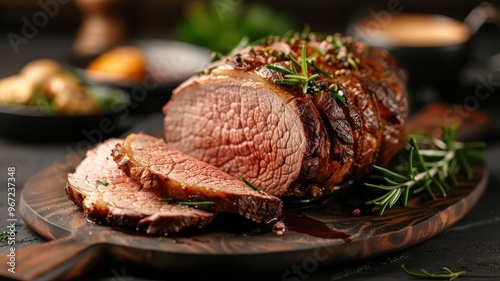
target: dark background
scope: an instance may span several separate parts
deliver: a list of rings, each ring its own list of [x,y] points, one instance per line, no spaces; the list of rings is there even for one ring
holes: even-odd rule
[[[470,1],[419,1],[413,0],[337,1],[324,1],[314,0],[306,1],[292,0],[256,1],[234,0],[189,1],[175,0],[166,1],[154,0],[135,1],[131,0],[92,0],[88,1],[52,0],[0,0],[0,63],[8,64],[11,68],[0,68],[0,77],[14,74],[26,63],[37,58],[46,57],[64,61],[73,54],[75,37],[82,23],[82,14],[78,2],[116,2],[119,7],[114,13],[125,22],[127,39],[171,39],[191,42],[215,50],[222,45],[230,49],[241,36],[251,34],[255,39],[258,35],[281,30],[287,30],[284,25],[300,31],[307,24],[314,31],[331,33],[338,32],[344,33],[349,23],[359,16],[382,13],[388,10],[388,5],[396,5],[404,12],[419,12],[444,15],[460,20],[464,19],[473,8],[484,2],[476,0]],[[461,86],[457,89],[450,87],[445,97],[446,101],[460,102],[473,92],[478,83],[477,78],[481,75],[486,76],[492,74],[500,81],[500,55],[493,56],[500,52],[500,29],[493,24],[486,24],[477,33],[484,36],[473,36],[473,57],[468,59],[459,79],[450,82]],[[26,19],[33,22],[33,17],[42,10],[40,3],[57,3],[59,11],[47,21],[46,25],[38,28],[36,36],[30,38],[28,43],[19,45],[19,52],[15,52],[7,34],[12,33],[21,35]],[[251,26],[241,27],[235,18],[243,17],[249,5],[259,4],[266,9],[267,15],[263,20],[256,18]],[[193,21],[192,11],[201,5],[213,10],[206,23],[196,23],[189,29],[185,29],[186,22]],[[196,32],[209,34],[207,38],[197,38]],[[233,32],[232,38],[219,39],[229,32]],[[495,94],[488,100],[498,102],[498,94]],[[212,28],[211,32],[200,31],[208,25]],[[500,1],[491,1],[496,7],[500,6]],[[215,8],[222,16],[213,12]],[[435,101],[431,98],[422,102]]]
[[[230,0],[222,2],[244,5],[248,2],[258,2],[267,3],[275,12],[287,14],[298,24],[309,23],[316,29],[323,31],[342,31],[346,24],[355,14],[364,10],[376,10],[387,9],[387,4],[391,1],[383,0],[359,1],[339,0],[335,1],[321,0],[311,0],[307,1],[293,0],[254,1]],[[159,37],[168,36],[173,27],[183,16],[184,9],[193,1],[175,0],[144,0],[138,1],[126,0],[125,5],[125,11],[132,31],[138,35],[146,34]],[[431,1],[399,0],[405,12],[426,12],[447,15],[461,20],[476,6],[484,1],[475,0],[463,1],[446,0],[442,1]],[[37,0],[0,0],[0,24],[3,29],[17,29],[22,24],[21,17],[32,15],[40,9]],[[72,1],[67,4],[62,4],[60,13],[51,19],[49,24],[44,28],[44,32],[65,32],[72,33],[77,29],[81,19],[78,9]],[[201,1],[213,4],[214,1]]]

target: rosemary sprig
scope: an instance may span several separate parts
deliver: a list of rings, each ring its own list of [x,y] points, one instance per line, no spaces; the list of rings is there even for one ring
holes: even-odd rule
[[[417,272],[413,272],[407,269],[403,263],[401,267],[404,272],[409,275],[415,277],[426,279],[434,279],[447,280],[452,281],[460,276],[465,275],[467,271],[452,272],[449,268],[445,267],[442,269],[448,273],[435,274],[437,273],[431,273],[423,269],[421,269],[421,273]]]
[[[319,88],[315,81],[319,74],[314,74],[309,77],[308,68],[308,60],[306,54],[306,46],[302,44],[301,51],[301,61],[299,62],[294,58],[290,55],[288,56],[291,61],[291,70],[271,65],[266,65],[266,67],[270,69],[284,74],[284,79],[277,79],[272,82],[277,84],[288,85],[302,85],[303,93],[305,94],[309,92],[318,92]],[[302,69],[300,74],[297,72],[296,65]]]
[[[215,203],[212,201],[181,201],[175,200],[172,198],[159,198],[158,200],[162,202],[168,202],[174,204],[182,205],[187,206],[198,206],[211,205]]]
[[[371,188],[375,191],[384,193],[376,198],[365,203],[369,205],[378,206],[380,216],[388,208],[390,208],[399,201],[406,207],[411,189],[413,194],[426,191],[431,198],[436,199],[434,189],[438,189],[444,198],[451,185],[457,185],[456,175],[460,172],[464,172],[469,180],[473,177],[470,162],[483,158],[479,149],[484,148],[484,143],[465,143],[454,140],[457,126],[451,126],[442,130],[442,140],[428,136],[413,134],[408,135],[405,146],[400,156],[408,155],[406,160],[393,167],[393,170],[375,165],[372,174],[369,178],[373,182],[365,182],[364,185]]]

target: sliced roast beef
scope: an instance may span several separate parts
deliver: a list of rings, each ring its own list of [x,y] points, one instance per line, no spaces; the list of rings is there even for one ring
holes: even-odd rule
[[[258,43],[236,50],[209,65],[203,72],[192,77],[175,89],[171,99],[163,108],[165,139],[169,146],[219,168],[238,178],[244,177],[270,194],[281,197],[292,196],[317,196],[331,191],[337,185],[348,180],[357,179],[369,172],[374,164],[385,166],[404,143],[404,126],[408,111],[405,83],[406,74],[393,57],[385,51],[372,48],[351,38],[338,35],[297,34],[291,36],[271,37]]]
[[[188,227],[202,227],[213,220],[214,214],[201,210],[176,204],[171,204],[160,201],[155,194],[130,178],[121,170],[117,166],[110,155],[112,148],[124,140],[118,139],[109,139],[88,151],[86,157],[76,168],[75,172],[68,174],[66,189],[66,193],[69,199],[82,209],[89,219],[96,222],[120,226],[131,227],[144,230],[148,233],[153,234],[165,235],[171,233],[176,233]]]
[[[211,165],[191,157],[172,148],[165,143],[163,139],[154,137],[143,133],[129,135],[124,142],[116,145],[112,153],[113,159],[131,178],[142,184],[144,188],[152,189],[157,196],[167,199],[194,202],[204,202],[207,209],[216,212],[223,212],[234,213],[259,223],[265,223],[275,220],[281,215],[282,207],[282,201],[278,198],[263,192],[239,179],[232,176]]]

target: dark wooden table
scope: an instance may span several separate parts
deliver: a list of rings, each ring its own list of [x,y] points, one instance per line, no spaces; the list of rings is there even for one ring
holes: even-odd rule
[[[293,275],[283,276],[283,272],[272,272],[265,276],[254,276],[246,273],[242,276],[230,276],[231,280],[399,280],[416,280],[402,273],[400,265],[404,264],[412,270],[426,269],[433,272],[439,272],[444,265],[455,271],[466,270],[468,275],[457,280],[500,280],[500,164],[500,123],[494,122],[500,119],[500,103],[498,97],[500,93],[500,64],[485,58],[494,46],[500,51],[500,45],[497,37],[486,37],[478,41],[475,58],[464,71],[463,87],[451,102],[463,107],[474,96],[475,90],[481,82],[480,76],[489,80],[492,85],[491,94],[487,99],[479,100],[477,110],[488,112],[494,121],[491,133],[485,140],[487,144],[485,155],[490,174],[487,190],[474,209],[465,217],[446,231],[426,241],[405,250],[370,259],[315,270],[298,272]],[[0,138],[0,231],[7,230],[7,177],[8,167],[16,167],[16,195],[18,200],[24,183],[34,174],[44,167],[70,160],[68,156],[76,150],[78,140],[59,142],[22,142]],[[36,58],[47,57],[64,60],[71,50],[71,38],[41,34],[22,46],[19,54],[14,54],[8,42],[4,38],[0,43],[0,76],[12,75],[25,63]],[[143,267],[107,260],[93,267],[89,273],[77,280],[105,280],[109,281],[136,280],[181,280],[194,278],[200,280],[210,277],[217,279],[227,279],[224,275],[224,265],[221,265],[221,274],[205,276],[203,272],[196,272],[196,268],[179,276],[170,274],[168,269],[158,272]],[[154,130],[161,118],[159,113],[131,115],[120,132],[116,131],[117,135],[126,134],[127,130]],[[17,216],[15,241],[17,249],[47,241],[26,226],[21,219]],[[0,241],[0,255],[8,255],[9,245]],[[7,270],[7,265],[1,264],[0,270]]]

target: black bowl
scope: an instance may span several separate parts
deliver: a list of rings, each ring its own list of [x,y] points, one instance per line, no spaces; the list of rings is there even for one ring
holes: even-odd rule
[[[129,94],[130,100],[130,108],[133,113],[148,113],[161,111],[161,109],[171,97],[172,90],[185,80],[204,68],[211,61],[211,52],[204,48],[183,42],[170,40],[135,40],[137,41],[124,42],[118,46],[132,46],[139,48],[144,54],[147,64],[147,73],[142,81],[133,83],[123,81],[105,82],[93,80],[92,77],[86,69],[91,61],[108,50],[117,46],[113,46],[97,55],[87,56],[73,56],[68,59],[68,68],[88,84],[110,86],[122,89]]]
[[[429,102],[440,100],[451,100],[460,87],[459,79],[461,72],[471,57],[472,52],[471,43],[472,32],[466,24],[450,17],[439,15],[429,14],[400,13],[385,16],[384,21],[372,15],[360,17],[352,22],[348,27],[346,33],[374,47],[385,49],[395,57],[408,74],[408,87],[410,99],[414,106],[420,107]],[[414,31],[414,37],[407,37],[403,40],[400,36],[406,36],[412,32],[403,32],[408,29]],[[446,29],[453,30],[455,37],[446,37]],[[421,93],[428,93],[430,89],[435,97],[424,97]],[[410,19],[406,27],[405,19]]]
[[[115,101],[111,104],[105,105],[100,112],[95,114],[75,115],[48,113],[36,106],[17,105],[7,104],[0,104],[0,136],[4,138],[19,141],[33,142],[83,140],[87,141],[91,144],[99,142],[111,136],[119,134],[124,120],[128,118],[130,110],[128,109],[130,102],[128,94],[119,89],[107,87],[95,86],[89,86],[92,93],[99,98],[111,98]]]

